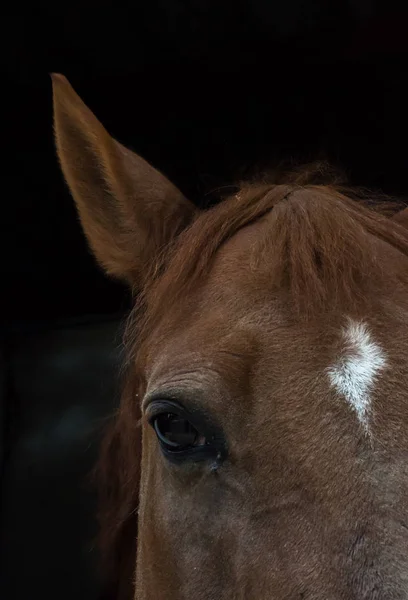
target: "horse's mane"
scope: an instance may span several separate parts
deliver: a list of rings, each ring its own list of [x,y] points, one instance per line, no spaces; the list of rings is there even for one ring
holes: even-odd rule
[[[369,298],[368,286],[399,285],[400,272],[390,264],[386,266],[378,254],[383,246],[375,241],[382,241],[408,257],[408,231],[388,218],[402,206],[380,194],[375,197],[364,189],[348,188],[343,177],[333,171],[323,162],[287,173],[276,172],[255,182],[239,186],[239,191],[216,206],[199,214],[195,221],[167,248],[153,268],[129,318],[125,339],[128,358],[124,372],[125,384],[120,409],[103,445],[99,466],[99,478],[101,489],[101,545],[110,562],[111,578],[116,586],[126,584],[120,592],[114,591],[114,598],[131,600],[131,585],[135,563],[139,485],[140,433],[138,428],[139,408],[137,397],[142,383],[136,371],[137,355],[162,312],[164,305],[167,309],[203,281],[210,270],[217,251],[241,229],[267,216],[269,226],[263,230],[259,254],[268,268],[271,284],[287,289],[290,300],[300,315],[339,305],[346,306]]]

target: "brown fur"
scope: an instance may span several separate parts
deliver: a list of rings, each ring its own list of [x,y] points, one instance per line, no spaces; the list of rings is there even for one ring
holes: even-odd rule
[[[408,295],[408,214],[390,203],[376,202],[363,190],[350,190],[323,163],[272,180],[242,185],[240,191],[212,209],[198,214],[177,190],[149,166],[114,142],[61,76],[54,77],[55,128],[59,156],[93,251],[107,269],[142,291],[128,322],[124,393],[119,411],[100,458],[102,542],[109,555],[114,597],[132,598],[139,508],[139,529],[136,597],[141,600],[230,599],[389,600],[406,599],[408,527],[408,474],[404,466],[408,447]],[[195,387],[207,411],[217,414],[230,442],[230,458],[220,475],[167,468],[140,410],[147,387],[159,388],[167,381]],[[335,403],[322,375],[340,350],[339,334],[345,316],[367,320],[392,360],[393,370],[381,379],[375,401],[374,446],[366,441],[344,403]],[[130,160],[119,159],[118,147]],[[176,225],[166,223],[176,215]]]

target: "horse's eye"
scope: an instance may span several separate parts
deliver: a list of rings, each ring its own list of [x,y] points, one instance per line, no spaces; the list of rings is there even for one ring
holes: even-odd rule
[[[185,450],[196,445],[199,440],[200,436],[198,432],[188,420],[177,414],[168,412],[157,415],[153,420],[152,424],[159,440],[166,450],[171,451],[180,451]]]
[[[151,401],[146,410],[146,414],[148,421],[155,433],[161,450],[166,459],[171,462],[180,464],[186,462],[195,463],[211,461],[212,469],[221,464],[226,456],[226,444],[222,430],[197,408],[189,411],[179,402],[173,399],[158,397],[157,400]]]

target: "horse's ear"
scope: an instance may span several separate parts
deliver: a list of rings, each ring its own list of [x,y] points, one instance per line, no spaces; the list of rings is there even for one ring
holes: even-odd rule
[[[108,273],[126,281],[132,286],[140,284],[150,264],[155,261],[159,251],[187,226],[194,216],[196,209],[172,183],[140,157],[113,139],[76,93],[64,76],[52,73],[55,139],[57,150],[63,173],[77,206],[81,222],[88,241],[97,259]]]
[[[407,228],[408,228],[408,207],[404,209],[393,215],[392,220],[393,220],[399,223],[403,226]]]

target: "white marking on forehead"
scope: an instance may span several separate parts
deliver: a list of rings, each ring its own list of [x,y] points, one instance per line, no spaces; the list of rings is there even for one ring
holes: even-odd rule
[[[366,324],[349,319],[348,324],[343,330],[343,340],[345,344],[344,354],[335,365],[328,368],[328,376],[333,387],[341,394],[356,413],[358,419],[367,433],[369,429],[369,415],[371,408],[371,392],[376,381],[378,374],[386,367],[387,363],[385,354],[380,346],[374,342]]]

